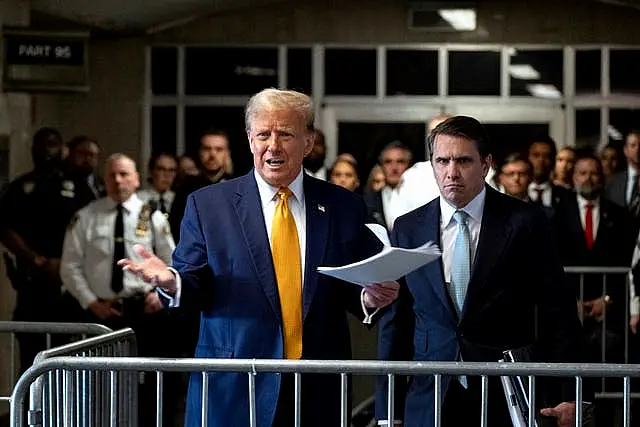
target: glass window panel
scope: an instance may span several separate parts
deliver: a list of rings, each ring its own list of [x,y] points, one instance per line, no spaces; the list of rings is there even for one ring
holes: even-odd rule
[[[640,109],[611,109],[609,115],[609,125],[608,129],[609,143],[618,146],[622,147],[625,137],[631,131],[640,128]]]
[[[563,50],[542,50],[538,51],[517,49],[510,58],[509,72],[510,78],[510,94],[513,96],[530,96],[548,98],[558,98],[562,96],[563,90]]]
[[[386,54],[386,94],[391,96],[396,95],[438,95],[438,51],[432,50],[388,50]]]
[[[600,143],[600,131],[601,109],[587,109],[583,110],[575,110],[575,130],[576,148],[591,148],[592,150],[596,150]]]
[[[375,96],[377,91],[377,51],[372,49],[346,49],[330,48],[325,50],[325,95]]]
[[[309,48],[289,48],[287,54],[287,84],[288,88],[294,90],[302,92],[311,96],[312,90],[312,50]]]
[[[618,50],[612,49],[610,52],[610,89],[612,93],[627,93],[636,94],[640,93],[640,50]]]
[[[471,96],[475,95],[486,96],[500,96],[500,53],[491,51],[450,51],[448,57],[448,95],[464,95]]]
[[[575,93],[578,95],[599,95],[601,92],[602,65],[601,67],[601,50],[577,50],[575,53]]]
[[[178,62],[177,48],[173,47],[155,47],[151,49],[151,83],[152,93],[156,95],[173,95],[177,94],[177,84]]]
[[[247,173],[253,165],[253,159],[245,131],[244,118],[244,107],[238,107],[189,106],[185,108],[185,143],[186,147],[185,154],[190,155],[197,159],[199,146],[199,139],[202,133],[210,129],[220,129],[226,132],[229,136],[229,141],[232,159],[234,166],[234,175],[237,176]]]
[[[176,138],[177,134],[177,107],[173,106],[153,106],[151,112],[151,143],[152,153],[167,152],[176,155],[177,142]]]
[[[189,95],[251,95],[265,88],[278,87],[278,55],[277,48],[218,48],[190,47],[185,51],[186,70],[185,92]]]

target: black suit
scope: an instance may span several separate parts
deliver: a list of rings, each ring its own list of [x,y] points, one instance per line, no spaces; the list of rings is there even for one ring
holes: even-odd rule
[[[382,196],[382,191],[373,191],[363,194],[367,207],[367,221],[379,224],[387,228],[386,218],[385,220],[384,212]]]
[[[605,197],[619,206],[628,207],[627,198],[629,171],[628,168],[623,171],[617,173],[612,176],[608,182],[605,189]]]
[[[599,222],[592,249],[588,248],[576,195],[567,199],[558,209],[553,222],[559,251],[564,266],[579,266],[630,267],[637,233],[637,229],[630,214],[625,209],[602,197],[599,203]],[[613,304],[609,308],[606,317],[607,330],[611,333],[607,336],[608,362],[618,361],[622,362],[621,338],[626,328],[627,284],[625,275],[606,275],[606,292],[603,286],[603,274],[588,274],[584,276],[582,300],[587,301],[602,297],[605,293],[609,295]],[[591,337],[593,361],[601,361],[600,348],[602,344],[600,323],[590,319],[584,323],[588,333]],[[577,299],[581,299],[579,274],[568,274],[569,280],[574,290]]]
[[[486,186],[486,196],[476,255],[461,317],[456,316],[444,279],[442,262],[435,261],[407,275],[399,297],[384,314],[380,322],[379,358],[385,360],[456,361],[460,353],[463,360],[494,362],[501,359],[503,350],[530,347],[536,361],[562,362],[578,361],[582,335],[574,297],[566,285],[562,267],[555,254],[548,221],[539,208],[502,194]],[[409,383],[400,378],[396,380],[396,412],[406,427],[434,426],[434,377],[415,377]],[[392,242],[396,247],[414,248],[428,241],[440,242],[440,198],[397,219],[392,235]],[[476,424],[479,418],[480,383],[478,378],[469,378],[469,391],[473,393],[472,405],[460,411],[460,405],[470,402],[452,402],[448,393],[452,385],[452,377],[444,377],[441,384],[446,406],[458,408],[456,420],[443,420],[443,425],[460,425],[459,414]],[[490,383],[489,424],[496,426],[511,425],[498,378],[491,378]],[[536,384],[546,391],[546,402],[551,403],[572,399],[573,382],[569,381],[561,387],[550,388],[541,377]],[[384,419],[386,414],[386,380],[380,380],[376,402],[378,419]],[[560,393],[554,396],[550,394],[551,389]],[[537,326],[535,320],[536,308],[538,315]]]

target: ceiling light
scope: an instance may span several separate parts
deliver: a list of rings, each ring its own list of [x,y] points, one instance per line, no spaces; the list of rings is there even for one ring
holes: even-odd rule
[[[535,97],[551,99],[558,99],[562,98],[562,94],[559,91],[554,85],[548,84],[528,84],[526,87],[529,92]]]
[[[509,72],[512,77],[516,79],[527,80],[540,80],[540,73],[534,68],[528,64],[515,64],[509,66]]]
[[[476,13],[474,9],[439,9],[438,12],[441,18],[448,22],[455,30],[462,31],[472,31],[476,30]]]
[[[608,125],[607,131],[608,135],[611,139],[619,141],[623,140],[623,136],[614,126],[610,125]]]

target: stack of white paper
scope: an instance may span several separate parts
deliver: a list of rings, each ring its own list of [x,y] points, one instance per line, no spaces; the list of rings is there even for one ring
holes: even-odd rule
[[[441,257],[441,250],[431,242],[427,242],[421,246],[413,249],[396,248],[391,246],[386,229],[378,224],[367,224],[368,228],[373,232],[384,245],[383,251],[367,259],[347,265],[338,267],[317,267],[320,273],[363,286],[378,283],[397,280],[415,270]]]

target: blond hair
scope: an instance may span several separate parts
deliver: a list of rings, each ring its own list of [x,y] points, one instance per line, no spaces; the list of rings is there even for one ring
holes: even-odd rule
[[[311,99],[308,95],[298,92],[290,90],[282,90],[273,88],[269,88],[261,91],[251,97],[247,104],[245,112],[245,122],[246,130],[249,131],[253,120],[257,114],[264,113],[268,113],[283,110],[292,110],[298,113],[305,121],[306,125],[309,130],[313,129],[315,114],[313,104]]]

